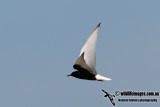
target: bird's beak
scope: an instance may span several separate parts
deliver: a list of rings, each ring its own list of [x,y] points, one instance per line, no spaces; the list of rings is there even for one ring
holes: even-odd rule
[[[67,76],[67,77],[72,75],[70,74],[68,75]]]

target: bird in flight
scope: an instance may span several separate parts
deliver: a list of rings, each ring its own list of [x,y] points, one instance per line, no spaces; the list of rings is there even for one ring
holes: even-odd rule
[[[91,34],[86,42],[82,48],[80,52],[79,58],[77,60],[73,66],[73,68],[77,70],[77,71],[72,72],[70,75],[67,76],[72,76],[76,78],[88,80],[96,80],[100,81],[107,80],[112,80],[109,78],[105,77],[98,74],[97,75],[96,68],[96,43],[98,30],[100,26],[101,23],[100,22]]]
[[[113,97],[115,97],[115,95],[111,95],[111,94],[102,89],[102,90],[106,95],[103,97],[108,97],[112,104],[115,106],[115,101],[114,103]]]

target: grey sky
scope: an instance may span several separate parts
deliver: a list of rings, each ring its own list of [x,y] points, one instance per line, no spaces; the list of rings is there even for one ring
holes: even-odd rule
[[[160,79],[160,25],[160,1],[156,0],[152,1],[148,0],[122,0],[118,1],[112,0],[87,0],[76,1],[72,0],[44,0],[29,0],[25,1],[17,0],[1,0],[0,3],[0,88],[0,106],[3,107],[79,107],[102,107],[113,106],[108,100],[103,98],[104,94],[101,90],[102,88],[113,94],[116,90],[125,91],[129,90],[134,91],[160,91],[160,86],[158,82]],[[79,54],[81,48],[93,30],[100,21],[102,23],[98,33],[97,50],[97,72],[102,75],[112,78],[112,81],[107,81],[101,82],[82,80],[70,77],[68,78],[65,76],[74,71],[73,66]],[[143,107],[157,107],[160,103],[121,103],[117,101],[118,97],[115,97],[115,102],[118,107]]]

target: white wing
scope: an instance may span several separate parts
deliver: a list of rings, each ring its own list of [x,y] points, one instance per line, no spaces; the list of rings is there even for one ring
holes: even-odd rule
[[[85,60],[87,65],[91,68],[94,74],[98,74],[96,72],[96,43],[98,30],[100,26],[100,22],[89,37],[88,39],[82,48],[80,52],[80,57],[81,55],[84,51],[84,60]]]

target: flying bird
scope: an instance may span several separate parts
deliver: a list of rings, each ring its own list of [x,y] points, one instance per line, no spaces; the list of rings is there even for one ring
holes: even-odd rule
[[[67,76],[72,76],[76,78],[88,80],[96,80],[100,81],[107,80],[112,80],[109,78],[105,77],[98,74],[97,75],[96,68],[96,46],[97,36],[98,30],[100,26],[101,23],[99,23],[95,29],[93,31],[84,45],[81,50],[80,53],[79,57],[73,66],[74,69],[79,70],[73,72],[69,75]]]
[[[114,103],[113,97],[115,97],[115,95],[112,95],[107,92],[106,91],[102,89],[102,90],[106,95],[103,97],[108,97],[112,104],[115,106],[115,101]]]

